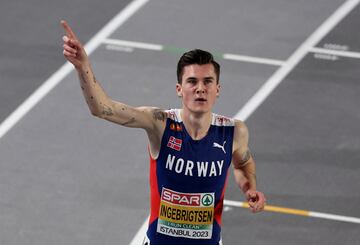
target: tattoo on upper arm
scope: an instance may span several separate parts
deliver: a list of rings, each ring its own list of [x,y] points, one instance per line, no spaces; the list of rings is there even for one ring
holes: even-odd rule
[[[242,156],[240,161],[239,164],[242,165],[246,163],[246,162],[250,160],[251,156],[251,154],[250,150],[247,150]]]
[[[106,105],[102,105],[102,114],[105,115],[110,116],[114,115],[113,110],[111,109],[112,108]]]
[[[159,109],[155,109],[153,113],[153,118],[156,120],[165,121],[167,117],[167,115],[163,110]]]

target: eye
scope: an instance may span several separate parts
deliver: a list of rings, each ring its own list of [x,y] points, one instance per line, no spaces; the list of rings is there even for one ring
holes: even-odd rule
[[[210,84],[214,81],[211,79],[207,79],[203,82],[206,84]]]
[[[196,84],[197,80],[196,82],[196,79],[188,79],[187,82],[193,85]]]

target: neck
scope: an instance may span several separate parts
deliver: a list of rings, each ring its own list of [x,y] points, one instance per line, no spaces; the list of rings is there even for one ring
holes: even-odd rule
[[[198,140],[206,136],[207,133],[210,127],[212,119],[212,112],[200,113],[193,113],[187,110],[182,109],[184,110],[181,111],[181,116],[186,129],[188,133],[194,140]]]

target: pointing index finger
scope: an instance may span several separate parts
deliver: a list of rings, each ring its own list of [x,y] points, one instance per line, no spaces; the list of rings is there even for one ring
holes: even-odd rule
[[[65,31],[67,36],[70,38],[77,39],[76,35],[75,34],[72,30],[71,28],[65,20],[61,20],[61,23]]]

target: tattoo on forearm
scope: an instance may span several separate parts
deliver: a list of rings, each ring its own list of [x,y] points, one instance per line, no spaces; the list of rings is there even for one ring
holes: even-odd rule
[[[102,114],[105,115],[110,116],[114,115],[112,110],[111,107],[110,107],[106,105],[102,105]]]
[[[242,156],[241,161],[238,163],[241,165],[245,164],[251,157],[251,153],[250,150],[247,150]]]
[[[155,109],[153,113],[153,118],[156,120],[165,121],[167,117],[167,114],[163,111],[160,109]]]

